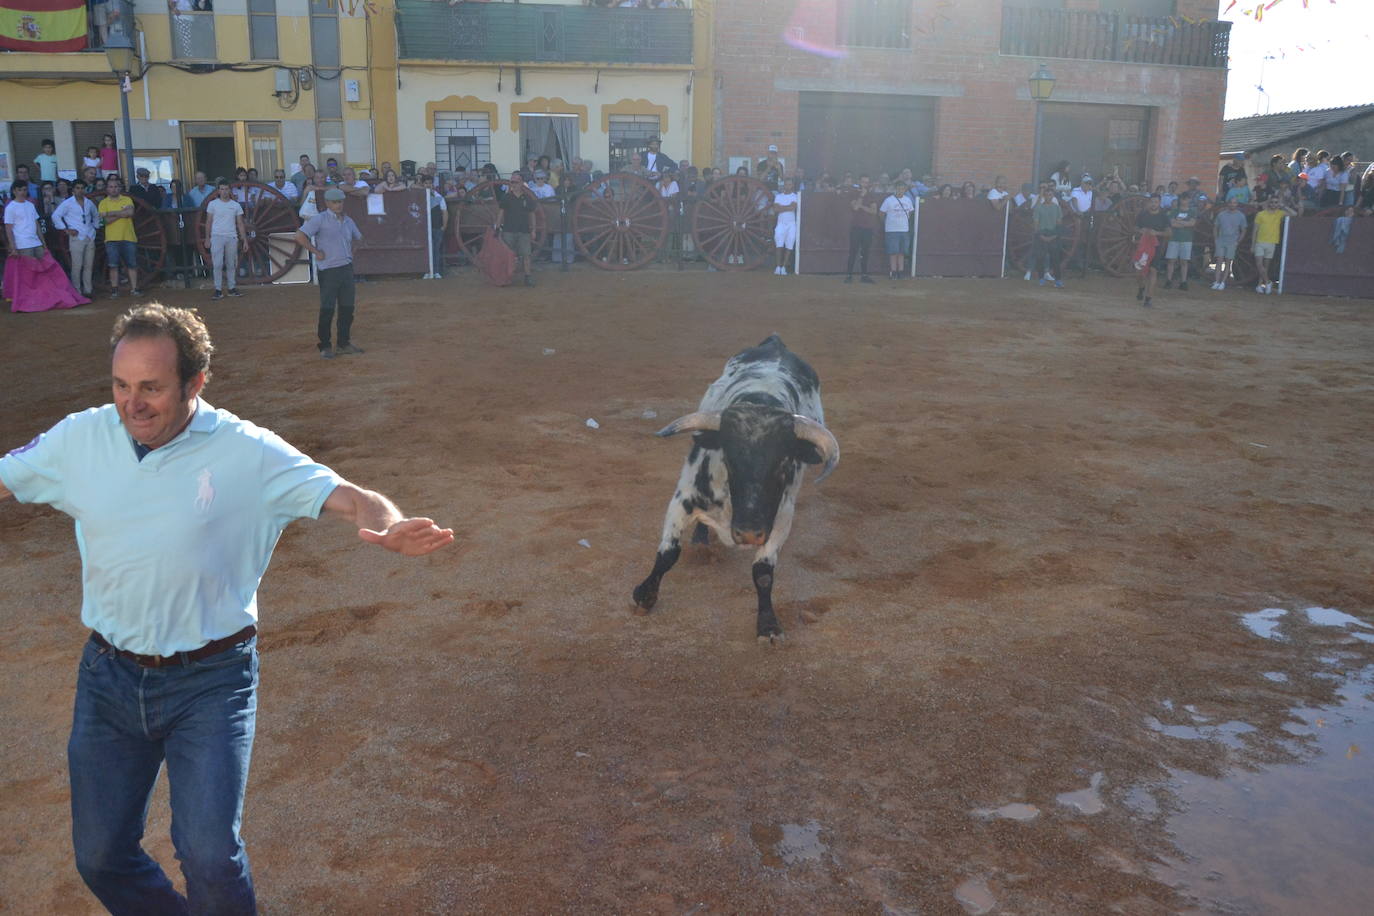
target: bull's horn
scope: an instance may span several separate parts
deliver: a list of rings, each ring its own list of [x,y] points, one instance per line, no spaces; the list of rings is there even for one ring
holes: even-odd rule
[[[825,426],[807,417],[800,415],[793,415],[795,437],[812,443],[820,452],[824,461],[817,483],[825,479],[837,465],[840,455],[840,450],[838,442]]]
[[[721,412],[696,412],[679,418],[658,431],[656,435],[660,437],[668,437],[684,431],[716,431],[720,430]]]

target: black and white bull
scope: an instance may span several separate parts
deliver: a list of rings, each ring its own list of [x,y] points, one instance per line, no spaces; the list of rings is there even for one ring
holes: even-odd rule
[[[789,534],[806,464],[824,464],[818,482],[835,468],[840,454],[838,442],[825,427],[817,374],[775,335],[729,359],[721,377],[708,388],[697,411],[674,421],[656,434],[661,438],[692,431],[694,440],[668,507],[652,573],[633,591],[634,603],[647,612],[657,600],[661,580],[680,558],[682,535],[689,523],[696,522],[693,543],[708,543],[710,528],[726,543],[757,548],[751,576],[758,596],[757,637],[775,640],[783,634],[772,607],[771,594],[778,555]]]

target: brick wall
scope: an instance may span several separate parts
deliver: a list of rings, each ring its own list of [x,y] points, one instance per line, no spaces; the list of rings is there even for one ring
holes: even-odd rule
[[[761,156],[769,143],[777,143],[790,162],[796,153],[799,88],[862,92],[884,87],[919,95],[940,95],[936,109],[935,168],[938,180],[990,183],[997,174],[1005,174],[1015,183],[1029,179],[1034,145],[1035,105],[1029,100],[1026,81],[1040,60],[999,54],[1002,0],[967,0],[943,6],[932,0],[912,0],[912,47],[909,51],[853,49],[842,59],[829,59],[792,48],[779,39],[797,4],[795,0],[718,0],[713,44],[721,110],[715,157],[722,166],[728,156]],[[1225,70],[1055,59],[1046,61],[1057,79],[1054,100],[1146,105],[1154,110],[1148,171],[1153,182],[1214,173],[1221,136],[1226,75]],[[1177,13],[1195,19],[1215,16],[1216,0],[1178,0]]]

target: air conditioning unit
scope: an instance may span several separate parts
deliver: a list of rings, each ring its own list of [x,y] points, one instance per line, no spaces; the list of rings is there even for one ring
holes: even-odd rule
[[[275,92],[278,94],[288,94],[292,92],[294,88],[292,74],[288,68],[279,67],[275,69]]]

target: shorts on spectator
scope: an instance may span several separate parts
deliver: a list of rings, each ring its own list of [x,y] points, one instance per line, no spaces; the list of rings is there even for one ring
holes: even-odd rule
[[[885,233],[885,250],[888,255],[894,255],[905,254],[907,249],[907,244],[908,232],[894,232],[890,231]]]
[[[775,228],[774,235],[774,239],[775,247],[790,250],[795,249],[797,234],[797,225],[794,221],[789,223],[785,223],[779,222]]]
[[[1231,240],[1227,240],[1217,239],[1215,243],[1215,254],[1218,259],[1231,260],[1235,258],[1239,239]]]
[[[502,231],[501,236],[504,243],[513,250],[518,257],[528,258],[531,254],[531,234],[527,232],[518,232]]]
[[[1171,241],[1167,244],[1166,256],[1166,260],[1172,260],[1179,259],[1186,260],[1191,259],[1192,251],[1192,241],[1187,242]]]
[[[1276,251],[1277,243],[1271,243],[1255,242],[1253,248],[1253,253],[1256,257],[1269,259],[1273,257]]]
[[[135,242],[124,240],[126,241],[105,241],[105,246],[107,266],[111,268],[123,267],[137,269],[137,248]]]

